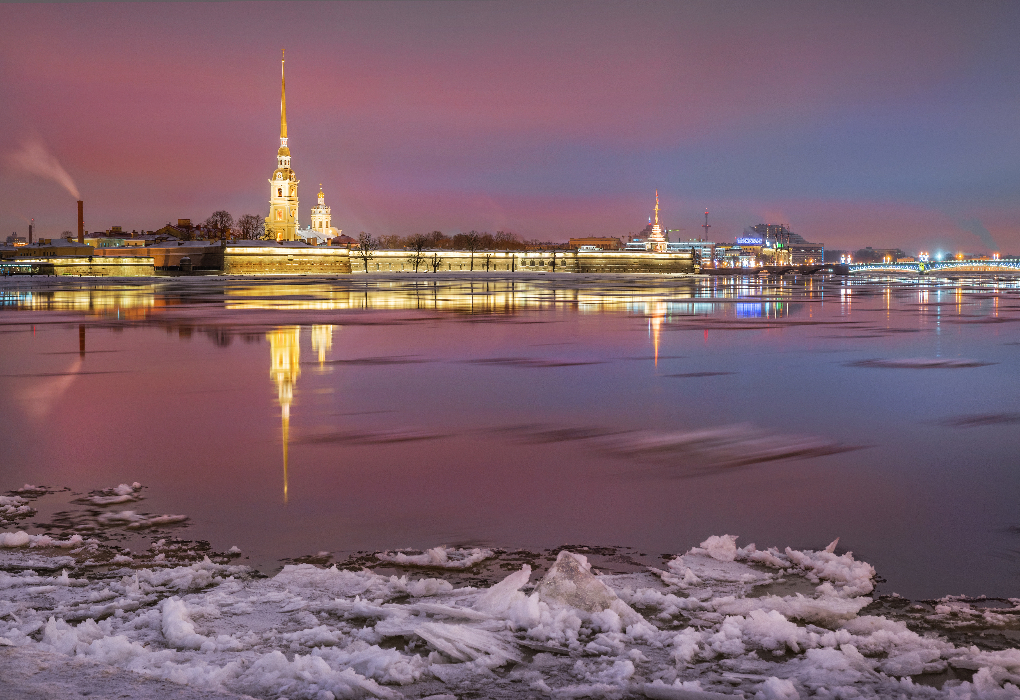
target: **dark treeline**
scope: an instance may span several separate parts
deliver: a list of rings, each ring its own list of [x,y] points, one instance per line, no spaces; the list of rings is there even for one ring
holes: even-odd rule
[[[533,240],[522,240],[514,233],[499,230],[495,234],[473,231],[449,236],[439,231],[422,234],[414,234],[406,236],[392,235],[384,235],[377,238],[379,247],[387,249],[411,249],[480,250],[523,250],[536,247],[555,248],[562,247],[558,244]]]

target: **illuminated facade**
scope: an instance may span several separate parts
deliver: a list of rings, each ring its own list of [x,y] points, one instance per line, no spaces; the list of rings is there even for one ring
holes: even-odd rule
[[[321,240],[335,237],[340,235],[341,231],[331,226],[331,208],[325,204],[325,197],[320,183],[320,189],[318,195],[318,202],[316,206],[311,209],[311,228],[310,235],[317,237]]]
[[[645,240],[645,249],[651,252],[666,252],[667,246],[667,240],[659,222],[659,197],[656,189],[655,196],[654,219],[649,234]]]
[[[277,158],[278,166],[269,182],[270,186],[270,208],[269,215],[265,220],[266,235],[271,239],[279,241],[291,241],[298,240],[299,217],[298,212],[298,180],[291,166],[291,154],[288,145],[286,111],[284,63],[281,59],[281,121],[280,144]]]

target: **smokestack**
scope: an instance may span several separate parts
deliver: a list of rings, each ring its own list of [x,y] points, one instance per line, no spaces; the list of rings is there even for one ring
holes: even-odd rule
[[[28,243],[30,246],[33,242],[33,231],[34,217],[30,223],[28,229]]]
[[[83,203],[82,199],[77,201],[78,209],[78,241],[80,244],[84,244],[84,228],[83,207]]]

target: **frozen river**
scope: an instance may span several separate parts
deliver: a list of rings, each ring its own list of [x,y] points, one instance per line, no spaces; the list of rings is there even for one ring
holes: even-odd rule
[[[833,540],[878,568],[881,590],[920,599],[952,594],[1015,596],[1020,565],[1020,404],[1016,388],[1020,356],[1020,288],[990,280],[799,279],[788,281],[554,275],[503,277],[479,276],[383,276],[276,281],[200,278],[120,283],[55,278],[6,282],[0,298],[0,433],[3,491],[27,483],[82,492],[137,481],[147,489],[137,513],[188,515],[177,536],[209,541],[216,550],[238,545],[251,563],[269,572],[284,558],[446,544],[541,550],[568,544],[621,546],[649,556],[684,551],[712,534],[738,534],[743,542],[819,549]],[[22,525],[51,523],[73,495],[65,492],[37,500],[38,515]]]
[[[888,697],[1020,699],[1020,539],[1017,372],[1020,349],[1020,287],[992,279],[714,279],[553,275],[502,277],[478,274],[274,280],[196,278],[125,282],[50,278],[3,280],[0,294],[0,566],[0,697],[242,698],[639,698],[697,700]]]

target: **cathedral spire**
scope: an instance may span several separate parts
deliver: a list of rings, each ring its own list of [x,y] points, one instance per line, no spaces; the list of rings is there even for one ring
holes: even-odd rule
[[[656,188],[655,195],[655,202],[656,200],[655,209],[655,215],[654,222],[657,227],[659,223],[659,198],[658,193]]]
[[[280,135],[282,148],[287,145],[286,103],[285,90],[285,74],[284,69],[285,49],[282,49],[281,64],[281,131]]]

